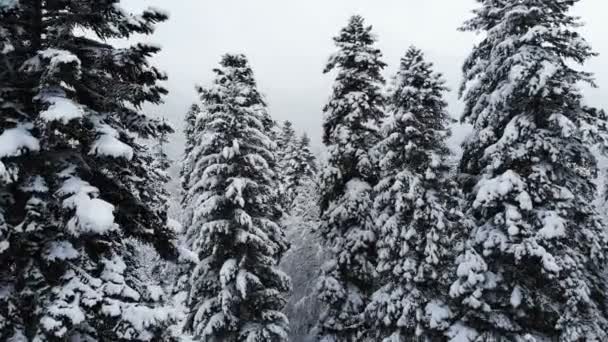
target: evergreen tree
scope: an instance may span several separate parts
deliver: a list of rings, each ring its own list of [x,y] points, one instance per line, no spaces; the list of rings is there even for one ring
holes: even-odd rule
[[[0,164],[0,337],[2,341],[163,341],[169,312],[156,306],[157,295],[138,275],[132,238],[153,244],[165,256],[174,256],[173,237],[166,225],[166,213],[154,209],[158,195],[148,161],[149,151],[135,139],[154,138],[167,131],[165,125],[146,116],[139,108],[146,103],[159,104],[166,91],[156,83],[166,77],[147,61],[159,48],[143,44],[122,48],[113,47],[111,39],[124,39],[136,34],[152,34],[156,23],[166,20],[167,16],[157,10],[148,10],[139,15],[126,14],[117,1],[75,0],[55,1],[22,0],[0,2]],[[81,34],[79,28],[87,29],[87,35]]]
[[[318,286],[319,294],[326,307],[320,318],[319,333],[321,341],[354,341],[365,337],[366,328],[363,311],[373,290],[375,275],[375,239],[373,220],[371,215],[372,203],[371,192],[377,181],[377,166],[370,153],[378,138],[378,126],[383,114],[384,99],[381,92],[384,81],[380,71],[386,66],[381,60],[381,52],[374,46],[375,38],[361,16],[353,16],[347,25],[334,40],[339,50],[330,59],[324,72],[337,71],[336,82],[329,102],[324,109],[324,142],[327,147],[328,162],[321,176],[321,202],[322,220],[319,230],[327,249],[331,251],[332,257],[323,267]]]
[[[293,174],[294,172],[293,181],[293,187],[297,188],[301,186],[309,180],[313,179],[314,180],[318,171],[317,161],[315,156],[311,150],[310,139],[305,133],[300,138],[297,145],[296,153],[294,153]]]
[[[443,296],[449,286],[449,269],[452,264],[451,252],[455,246],[454,234],[458,203],[456,185],[448,179],[449,166],[447,162],[450,152],[445,143],[449,133],[447,126],[450,121],[442,94],[447,90],[441,75],[433,72],[433,64],[425,62],[423,53],[412,46],[402,59],[388,99],[389,115],[382,128],[382,139],[377,146],[380,161],[381,179],[375,189],[375,216],[378,229],[378,268],[380,289],[375,292],[367,310],[368,320],[375,325],[376,341],[406,342],[416,335],[428,339],[441,337],[443,330],[449,327],[449,311],[446,300]]]
[[[289,278],[276,268],[280,255],[287,249],[284,234],[273,213],[274,177],[271,167],[274,156],[271,150],[275,144],[267,137],[264,121],[266,111],[245,55],[228,55],[223,56],[219,68],[215,69],[216,78],[211,88],[201,90],[202,112],[198,117],[195,147],[192,151],[193,169],[187,188],[193,215],[186,232],[187,244],[201,260],[191,272],[188,304],[190,312],[185,328],[197,338],[206,341],[234,342],[239,341],[287,341],[288,320],[281,311],[286,303],[284,295],[290,288]]]
[[[284,158],[285,154],[289,152],[295,148],[296,138],[296,133],[292,123],[286,119],[281,127],[280,134],[278,135],[277,144],[278,158],[281,162]]]
[[[192,199],[188,197],[189,193],[189,187],[191,183],[191,178],[197,153],[195,150],[197,147],[197,132],[202,131],[200,126],[196,126],[203,120],[198,120],[201,110],[199,104],[193,104],[186,114],[185,121],[184,135],[186,140],[183,160],[181,161],[180,176],[182,194],[181,195],[181,204],[183,209],[181,213],[180,223],[185,227],[189,226],[191,224],[192,216],[192,209],[188,204]],[[202,90],[201,88],[197,88],[199,95]]]
[[[280,131],[277,136],[277,144],[276,157],[277,173],[279,185],[279,199],[281,208],[285,213],[289,212],[293,198],[291,193],[292,189],[288,179],[289,175],[289,169],[294,155],[296,151],[296,133],[291,122],[287,120],[280,127]]]
[[[171,161],[166,151],[169,142],[168,138],[168,134],[173,132],[172,127],[163,118],[162,123],[164,129],[160,132],[158,136],[154,141],[149,158],[150,160],[148,164],[153,178],[155,190],[158,195],[156,201],[155,209],[161,213],[166,213],[169,205],[169,193],[166,187],[171,179],[169,172],[171,165]]]
[[[171,161],[167,154],[167,146],[169,142],[168,135],[172,130],[170,125],[166,123],[166,119],[163,119],[162,122],[167,128],[161,132],[152,147],[153,154],[154,158],[153,161],[155,168],[160,170],[167,171],[171,166]]]
[[[608,339],[605,280],[602,275],[607,244],[606,228],[592,205],[595,191],[593,180],[596,173],[596,161],[589,148],[589,139],[595,139],[593,129],[598,112],[584,107],[579,82],[592,82],[592,75],[573,68],[594,55],[590,46],[577,32],[578,19],[567,13],[577,1],[530,0],[518,1],[480,0],[480,7],[462,29],[487,33],[465,62],[462,95],[466,105],[463,119],[474,125],[474,133],[465,143],[461,171],[470,177],[465,186],[467,214],[475,219],[475,227],[470,231],[469,250],[458,259],[457,280],[451,288],[451,295],[463,305],[456,328],[468,327],[467,333],[474,341],[489,341],[498,337],[511,341],[538,340],[546,338],[562,341],[603,341]]]
[[[283,160],[280,164],[283,199],[282,200],[286,211],[289,212],[294,209],[294,202],[298,194],[297,192],[306,181],[315,178],[317,172],[316,159],[310,150],[310,140],[305,134],[297,140],[294,133],[292,140],[283,151],[282,156]]]

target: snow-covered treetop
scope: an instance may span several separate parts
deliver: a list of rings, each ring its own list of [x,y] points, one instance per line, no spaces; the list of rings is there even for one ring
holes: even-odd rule
[[[364,19],[360,16],[353,16],[346,27],[342,29],[339,35],[334,38],[338,51],[331,56],[324,72],[327,73],[333,70],[337,70],[336,81],[331,99],[324,109],[325,114],[324,133],[324,143],[328,145],[346,143],[350,134],[355,130],[368,130],[374,133],[374,125],[382,118],[382,98],[381,91],[384,81],[381,72],[385,65],[381,60],[382,54],[375,46],[376,40],[375,36],[371,33],[372,27],[364,25]]]
[[[450,152],[444,141],[449,136],[450,132],[447,126],[450,120],[443,94],[447,90],[442,75],[433,71],[433,64],[425,61],[423,52],[415,47],[410,47],[400,62],[400,68],[393,80],[389,94],[388,116],[382,127],[383,141],[378,145],[381,169],[392,170],[406,164],[411,169],[423,173],[430,167],[437,169],[446,166],[443,159]]]
[[[548,113],[572,109],[580,106],[581,92],[577,85],[579,81],[592,82],[591,74],[577,70],[572,62],[581,64],[594,54],[590,46],[575,29],[580,26],[578,18],[568,14],[569,9],[579,0],[526,0],[522,1],[480,0],[481,6],[474,11],[475,17],[465,23],[462,30],[473,31],[485,31],[485,37],[476,47],[464,64],[465,78],[461,91],[465,103],[464,120],[483,130],[478,141],[485,147],[501,138],[492,132],[492,128],[504,125],[516,112],[533,107],[539,102],[543,103],[542,109]],[[545,118],[557,125],[567,125],[567,121],[562,120],[560,114],[552,116],[548,114]]]
[[[375,178],[375,167],[370,155],[370,146],[375,145],[378,137],[378,127],[383,115],[383,97],[382,90],[384,82],[381,72],[385,65],[381,60],[382,55],[379,49],[375,48],[376,39],[372,32],[372,26],[365,26],[363,18],[359,16],[353,16],[346,27],[342,29],[339,35],[334,38],[338,51],[331,56],[325,70],[326,74],[335,69],[337,73],[332,95],[324,110],[324,129],[323,142],[327,145],[331,159],[330,163],[339,169],[345,179],[356,177],[366,180]]]
[[[608,322],[602,311],[604,290],[602,283],[608,239],[604,223],[592,204],[596,191],[594,183],[598,163],[590,148],[590,143],[602,141],[600,124],[605,125],[605,113],[584,106],[579,83],[593,83],[592,74],[576,69],[594,54],[590,46],[578,32],[579,19],[568,13],[578,0],[480,0],[474,18],[465,23],[463,30],[482,32],[484,35],[464,64],[464,82],[460,93],[465,103],[463,120],[474,125],[474,132],[465,142],[461,168],[465,185],[467,215],[476,221],[468,239],[472,249],[459,257],[458,278],[450,293],[468,307],[468,322],[479,328],[519,336],[532,331],[542,331],[550,337],[565,341],[588,340],[605,340]]]

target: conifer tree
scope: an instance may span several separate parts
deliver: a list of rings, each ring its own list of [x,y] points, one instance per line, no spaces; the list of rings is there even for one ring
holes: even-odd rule
[[[310,179],[315,180],[318,169],[316,158],[314,154],[311,150],[311,141],[307,134],[303,134],[299,139],[296,152],[293,159],[294,163],[293,171],[295,176],[293,183],[295,189],[301,186]]]
[[[307,181],[315,178],[317,172],[316,159],[310,149],[310,139],[305,135],[296,139],[295,133],[281,154],[282,160],[280,166],[282,189],[282,199],[285,210],[289,213],[294,207],[294,201],[298,195],[297,192],[302,185]]]
[[[288,120],[285,120],[280,128],[280,133],[278,136],[277,146],[278,156],[279,161],[283,160],[286,153],[287,153],[294,148],[296,141],[296,133],[292,123]]]
[[[140,15],[130,15],[121,8],[118,1],[76,0],[57,1],[22,0],[0,2],[0,164],[0,327],[0,341],[134,341],[169,340],[164,335],[169,312],[157,307],[157,295],[139,278],[133,247],[127,238],[135,238],[153,244],[165,256],[174,256],[172,235],[166,225],[166,212],[153,210],[158,196],[149,167],[149,150],[135,140],[156,138],[168,128],[139,110],[145,103],[158,104],[167,91],[156,83],[166,77],[147,61],[160,49],[143,43],[120,49],[112,45],[111,40],[128,38],[135,34],[152,34],[156,23],[166,20],[168,16],[157,10],[146,10]],[[79,33],[82,28],[88,30],[86,35]]]
[[[197,118],[195,138],[192,173],[188,187],[188,205],[192,207],[193,215],[186,233],[187,243],[200,261],[191,272],[188,303],[190,312],[185,328],[197,338],[203,341],[233,342],[242,341],[260,342],[287,341],[288,320],[281,311],[286,301],[284,297],[290,286],[289,278],[277,268],[279,257],[287,249],[284,234],[273,213],[274,177],[272,169],[274,144],[266,134],[264,122],[267,112],[257,88],[253,73],[244,55],[224,55],[218,68],[214,70],[216,77],[212,86],[201,90],[202,111]]]
[[[296,152],[296,133],[292,123],[286,119],[280,127],[280,131],[277,135],[277,143],[276,156],[277,174],[279,185],[279,198],[281,209],[288,214],[293,201],[291,184],[289,182],[290,173],[289,169],[291,166],[293,157]]]
[[[577,1],[528,0],[520,1],[480,0],[474,17],[463,26],[464,30],[485,32],[485,36],[465,62],[462,95],[466,106],[463,119],[474,125],[474,133],[465,143],[461,171],[470,178],[465,185],[467,215],[475,219],[475,227],[470,231],[469,248],[458,260],[457,279],[449,292],[461,305],[460,320],[454,327],[466,329],[471,341],[489,341],[498,337],[511,341],[552,339],[562,341],[602,341],[608,339],[605,281],[602,274],[607,244],[605,225],[593,207],[596,161],[589,148],[589,139],[595,139],[593,131],[597,112],[584,107],[579,82],[592,82],[592,75],[575,67],[594,55],[590,46],[576,30],[580,22],[568,12]]]
[[[363,17],[353,16],[347,25],[334,40],[339,51],[330,57],[325,73],[335,70],[337,74],[332,96],[324,109],[323,140],[327,147],[328,157],[327,165],[321,174],[321,202],[322,220],[319,230],[326,247],[333,255],[323,267],[318,286],[320,298],[326,306],[320,318],[319,333],[321,341],[357,341],[361,338],[366,338],[365,320],[363,316],[364,309],[372,292],[375,278],[375,239],[373,220],[371,216],[372,202],[371,192],[377,181],[377,166],[370,153],[378,138],[378,126],[383,114],[384,99],[381,92],[384,81],[380,71],[386,66],[381,60],[381,53],[374,45],[376,40],[369,26],[365,26]]]
[[[189,187],[191,183],[191,177],[193,173],[193,169],[197,153],[195,150],[197,143],[197,133],[202,131],[201,127],[197,125],[203,121],[198,119],[201,109],[198,104],[193,104],[186,114],[185,118],[184,135],[186,139],[183,159],[180,166],[181,198],[181,204],[183,208],[181,215],[181,224],[185,227],[190,225],[192,218],[192,209],[188,204],[191,200],[189,197]],[[199,94],[203,90],[199,87],[196,87]]]
[[[382,127],[382,139],[377,145],[381,178],[375,189],[374,215],[378,229],[378,267],[380,288],[374,293],[371,303],[367,306],[367,318],[374,326],[376,341],[406,342],[416,335],[424,340],[442,337],[443,330],[449,327],[448,299],[443,296],[449,286],[449,270],[453,261],[451,252],[455,244],[454,234],[458,203],[456,185],[448,179],[449,166],[447,162],[450,152],[445,143],[450,132],[447,126],[450,121],[442,95],[446,90],[441,74],[434,73],[432,64],[425,61],[423,52],[412,46],[403,58],[388,97],[388,116]]]
[[[151,149],[148,163],[153,179],[153,185],[155,188],[155,192],[157,195],[155,209],[160,213],[166,213],[169,205],[169,193],[166,187],[171,178],[169,174],[169,170],[171,166],[171,161],[167,153],[167,148],[169,141],[168,137],[169,133],[173,132],[173,128],[167,123],[165,119],[161,119],[161,124],[163,129],[155,139]]]

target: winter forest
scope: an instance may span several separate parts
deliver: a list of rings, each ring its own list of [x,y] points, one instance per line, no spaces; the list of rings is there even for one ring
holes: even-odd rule
[[[164,84],[171,76],[152,62],[162,47],[138,41],[172,19],[168,12],[153,8],[134,14],[119,0],[0,0],[0,342],[174,341],[195,342],[444,342],[608,342],[608,231],[607,198],[608,116],[585,100],[585,89],[596,86],[593,72],[585,63],[598,55],[581,32],[583,19],[571,12],[580,0],[478,0],[459,30],[476,34],[458,80],[462,112],[449,111],[447,78],[420,47],[404,45],[400,61],[385,60],[372,22],[353,14],[331,38],[333,49],[317,76],[331,79],[332,87],[323,108],[320,147],[291,121],[274,117],[246,50],[221,55],[210,77],[192,85],[199,99],[186,112],[154,116],[149,111],[172,96]],[[453,147],[450,139],[457,123],[473,127],[462,144]],[[176,134],[186,139],[179,158],[171,158],[167,150]],[[182,132],[169,123],[171,117],[185,118]],[[390,64],[397,71],[390,77],[383,76]]]

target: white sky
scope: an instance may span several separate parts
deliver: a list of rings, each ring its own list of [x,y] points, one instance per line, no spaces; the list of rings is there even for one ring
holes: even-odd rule
[[[167,86],[170,92],[163,106],[150,108],[154,114],[167,116],[179,132],[173,138],[170,153],[174,159],[179,157],[183,147],[182,123],[185,112],[196,99],[194,84],[207,85],[213,79],[212,69],[217,66],[220,56],[227,52],[245,53],[249,57],[261,90],[265,94],[272,115],[277,120],[291,120],[300,132],[307,131],[315,144],[320,145],[322,109],[330,94],[332,76],[322,74],[327,58],[335,49],[332,39],[346,23],[349,16],[356,13],[364,16],[379,38],[378,46],[383,52],[385,62],[389,64],[385,74],[388,80],[409,45],[414,44],[425,51],[429,60],[435,63],[436,69],[444,74],[452,91],[448,96],[452,116],[459,117],[462,106],[457,97],[457,91],[461,78],[461,65],[475,43],[475,35],[456,30],[463,21],[471,17],[470,11],[478,5],[473,0],[218,0],[123,0],[124,7],[135,10],[151,6],[167,10],[171,15],[170,20],[160,25],[155,35],[144,39],[161,45],[164,49],[153,61],[158,67],[168,73],[169,79]],[[608,3],[604,0],[583,0],[574,10],[588,25],[581,30],[600,56],[589,62],[585,69],[594,72],[600,89],[586,89],[588,103],[608,109],[608,98],[601,95],[608,90],[608,24],[604,21]]]

